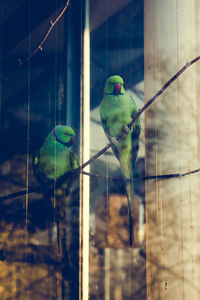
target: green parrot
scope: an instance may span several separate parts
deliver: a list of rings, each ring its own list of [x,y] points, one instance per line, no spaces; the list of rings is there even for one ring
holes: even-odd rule
[[[120,161],[121,170],[125,179],[129,180],[133,178],[133,170],[137,155],[139,147],[139,138],[141,127],[139,117],[135,123],[130,130],[127,125],[131,122],[133,117],[137,114],[138,110],[137,106],[135,102],[131,96],[125,91],[124,86],[124,81],[120,76],[116,75],[108,78],[105,85],[104,92],[104,96],[99,108],[102,125],[105,133],[108,139],[112,144],[112,149],[116,157]],[[129,235],[130,233],[129,240],[130,246],[132,246],[134,238],[134,232],[133,227],[134,223],[133,214],[134,189],[133,182],[125,181],[126,191],[128,203],[129,223]],[[118,143],[116,138],[124,129],[127,133]]]
[[[58,251],[61,256],[61,262],[64,276],[67,278],[69,274],[70,270],[69,262],[67,253],[66,244],[66,198],[70,191],[74,175],[72,171],[79,167],[79,160],[77,155],[69,149],[74,142],[75,132],[70,126],[57,125],[49,134],[44,141],[42,146],[33,156],[33,171],[45,195],[50,198],[55,211],[55,219],[57,226],[57,233]]]

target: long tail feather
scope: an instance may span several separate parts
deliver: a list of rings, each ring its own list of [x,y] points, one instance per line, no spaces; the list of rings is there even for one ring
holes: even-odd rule
[[[66,242],[67,241],[66,232],[66,199],[66,184],[62,182],[61,186],[56,188],[56,199],[54,207],[55,207],[55,220],[57,228],[57,244],[58,252],[61,257],[61,270],[63,279],[68,281],[71,280],[71,274],[72,274],[70,265],[69,260]],[[67,189],[67,193],[68,195],[68,191]]]
[[[133,184],[128,182],[126,182],[126,190],[128,206],[129,222],[129,244],[131,248],[133,246],[133,242],[135,237],[134,236],[134,226],[133,207],[134,195]]]
[[[133,246],[134,236],[134,232],[133,223],[134,223],[133,220],[134,222],[133,217],[130,213],[129,215],[129,244],[131,248]]]
[[[63,236],[61,238],[62,254],[61,264],[62,276],[65,280],[71,280],[72,273],[69,261],[68,253],[66,245],[66,233],[64,228],[63,232]]]

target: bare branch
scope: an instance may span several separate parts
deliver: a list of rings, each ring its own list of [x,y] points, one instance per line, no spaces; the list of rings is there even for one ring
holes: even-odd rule
[[[29,187],[27,191],[27,189],[21,190],[23,191],[16,192],[2,196],[0,198],[1,203],[3,201],[5,201],[9,199],[15,198],[26,195],[26,193],[30,194],[34,192],[41,191],[41,190],[40,186],[31,186],[33,187]]]
[[[166,89],[187,69],[192,65],[199,60],[200,60],[200,56],[198,56],[192,60],[191,61],[186,63],[186,65],[179,70],[158,92],[149,100],[147,102],[138,112],[132,120],[127,126],[128,126],[130,130],[131,128],[139,117]],[[79,167],[78,172],[84,168],[95,160],[107,151],[111,147],[113,143],[109,143],[101,150],[96,154],[90,158],[90,159],[81,166]],[[115,137],[116,140],[119,141],[126,135],[129,133],[123,130],[119,136]]]
[[[37,52],[41,50],[42,52],[43,46],[53,28],[59,20],[62,17],[66,10],[69,5],[69,1],[71,0],[67,0],[67,2],[65,6],[61,12],[55,20],[56,21],[52,21],[51,19],[50,24],[51,24],[49,29],[46,34],[43,38],[41,42],[38,46],[30,55],[30,56],[25,59],[24,63],[22,63],[22,65],[28,62],[30,58],[36,54]]]
[[[137,181],[156,180],[162,180],[174,178],[182,177],[194,174],[200,172],[200,168],[194,170],[186,172],[181,174],[181,173],[166,174],[160,175],[155,175],[143,177],[137,177],[132,179],[126,179],[122,177],[113,177],[100,175],[96,174],[92,174],[84,171],[79,171],[84,175],[89,176],[95,178],[105,179],[115,181],[127,181],[133,182]],[[28,190],[24,190],[6,195],[5,195],[1,197],[0,198],[1,203],[3,201],[25,195],[26,193],[30,194],[36,192],[41,191],[41,187],[39,186],[30,186]],[[64,180],[66,176],[65,174],[62,178],[59,178],[59,180]]]
[[[198,56],[192,60],[191,61],[186,63],[186,65],[179,70],[158,92],[149,100],[147,102],[138,112],[136,115],[128,125],[129,129],[131,128],[142,113],[161,95],[183,72],[200,59],[200,56]],[[81,166],[75,170],[74,171],[75,174],[83,173],[83,174],[95,177],[97,177],[101,178],[101,176],[99,175],[93,175],[82,171],[86,166],[90,164],[99,157],[107,151],[112,145],[112,143],[109,143],[102,149]],[[196,173],[200,171],[200,168],[198,169],[186,172],[182,174],[178,173],[172,174],[156,175],[140,178],[135,178],[134,181],[137,180],[163,179],[175,178],[176,177],[181,177],[189,175]],[[30,187],[28,191],[26,190],[25,190],[7,195],[0,197],[0,201],[2,201],[20,196],[24,195],[27,193],[32,193],[39,190],[39,186],[35,186],[37,187]],[[121,140],[123,136],[127,135],[127,132],[124,130],[122,130],[121,134],[115,138],[118,142],[119,141]],[[61,13],[57,19],[53,22],[51,26],[53,27],[59,19],[61,17]],[[69,4],[69,0],[68,0],[67,5],[66,3],[65,10],[61,12],[63,14]],[[60,179],[62,180],[66,177],[70,175],[66,174]],[[126,179],[118,179],[114,178],[111,180],[118,180],[116,181],[123,180],[123,181]],[[42,42],[44,43],[47,37],[45,35],[45,37]],[[110,179],[109,176],[108,179]]]
[[[50,24],[50,26],[47,32],[44,37],[43,37],[41,42],[39,44],[28,57],[23,60],[23,62],[19,57],[18,62],[18,68],[13,72],[7,76],[4,80],[8,81],[9,77],[16,71],[20,69],[27,63],[28,63],[31,58],[40,51],[44,50],[43,49],[43,46],[45,43],[53,28],[63,15],[68,7],[69,5],[70,0],[67,0],[67,2],[63,9],[56,19],[53,22],[51,19]]]
[[[132,182],[139,181],[154,180],[162,180],[181,177],[187,176],[193,174],[200,172],[200,168],[197,169],[183,173],[176,173],[170,174],[156,175],[141,177],[136,177],[132,179],[126,179],[122,177],[114,177],[106,176],[95,174],[93,174],[83,171],[81,173],[88,176],[96,178],[112,180],[113,181],[123,181]]]

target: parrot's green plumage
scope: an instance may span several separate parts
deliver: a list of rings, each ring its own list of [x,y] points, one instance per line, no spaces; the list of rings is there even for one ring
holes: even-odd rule
[[[66,212],[66,197],[69,193],[73,179],[73,175],[72,171],[79,167],[79,163],[78,156],[68,148],[73,144],[75,135],[74,130],[68,126],[57,125],[48,135],[39,151],[36,151],[33,157],[33,167],[34,173],[44,193],[50,197],[53,206],[55,210],[55,216],[57,227],[58,250],[61,255],[63,261],[66,268],[66,272],[69,272],[69,263],[66,248],[66,228],[65,230],[66,222],[65,216]]]
[[[123,79],[120,76],[116,75],[108,78],[105,85],[104,92],[104,97],[100,105],[99,110],[103,128],[108,139],[112,144],[112,149],[115,155],[120,163],[121,169],[125,179],[133,179],[133,170],[137,155],[139,147],[139,138],[141,127],[139,117],[136,122],[132,127],[130,131],[127,125],[131,122],[133,117],[137,114],[138,110],[137,106],[135,102],[131,96],[125,92]],[[126,191],[128,200],[128,204],[130,227],[130,246],[133,242],[133,208],[134,192],[133,183],[126,181]],[[127,135],[126,135],[117,143],[115,139],[123,130],[129,131]]]

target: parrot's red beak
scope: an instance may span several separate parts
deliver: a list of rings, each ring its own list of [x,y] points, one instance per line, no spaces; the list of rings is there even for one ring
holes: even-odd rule
[[[121,88],[121,84],[117,83],[118,84],[114,84],[114,92],[117,96],[120,92]]]

